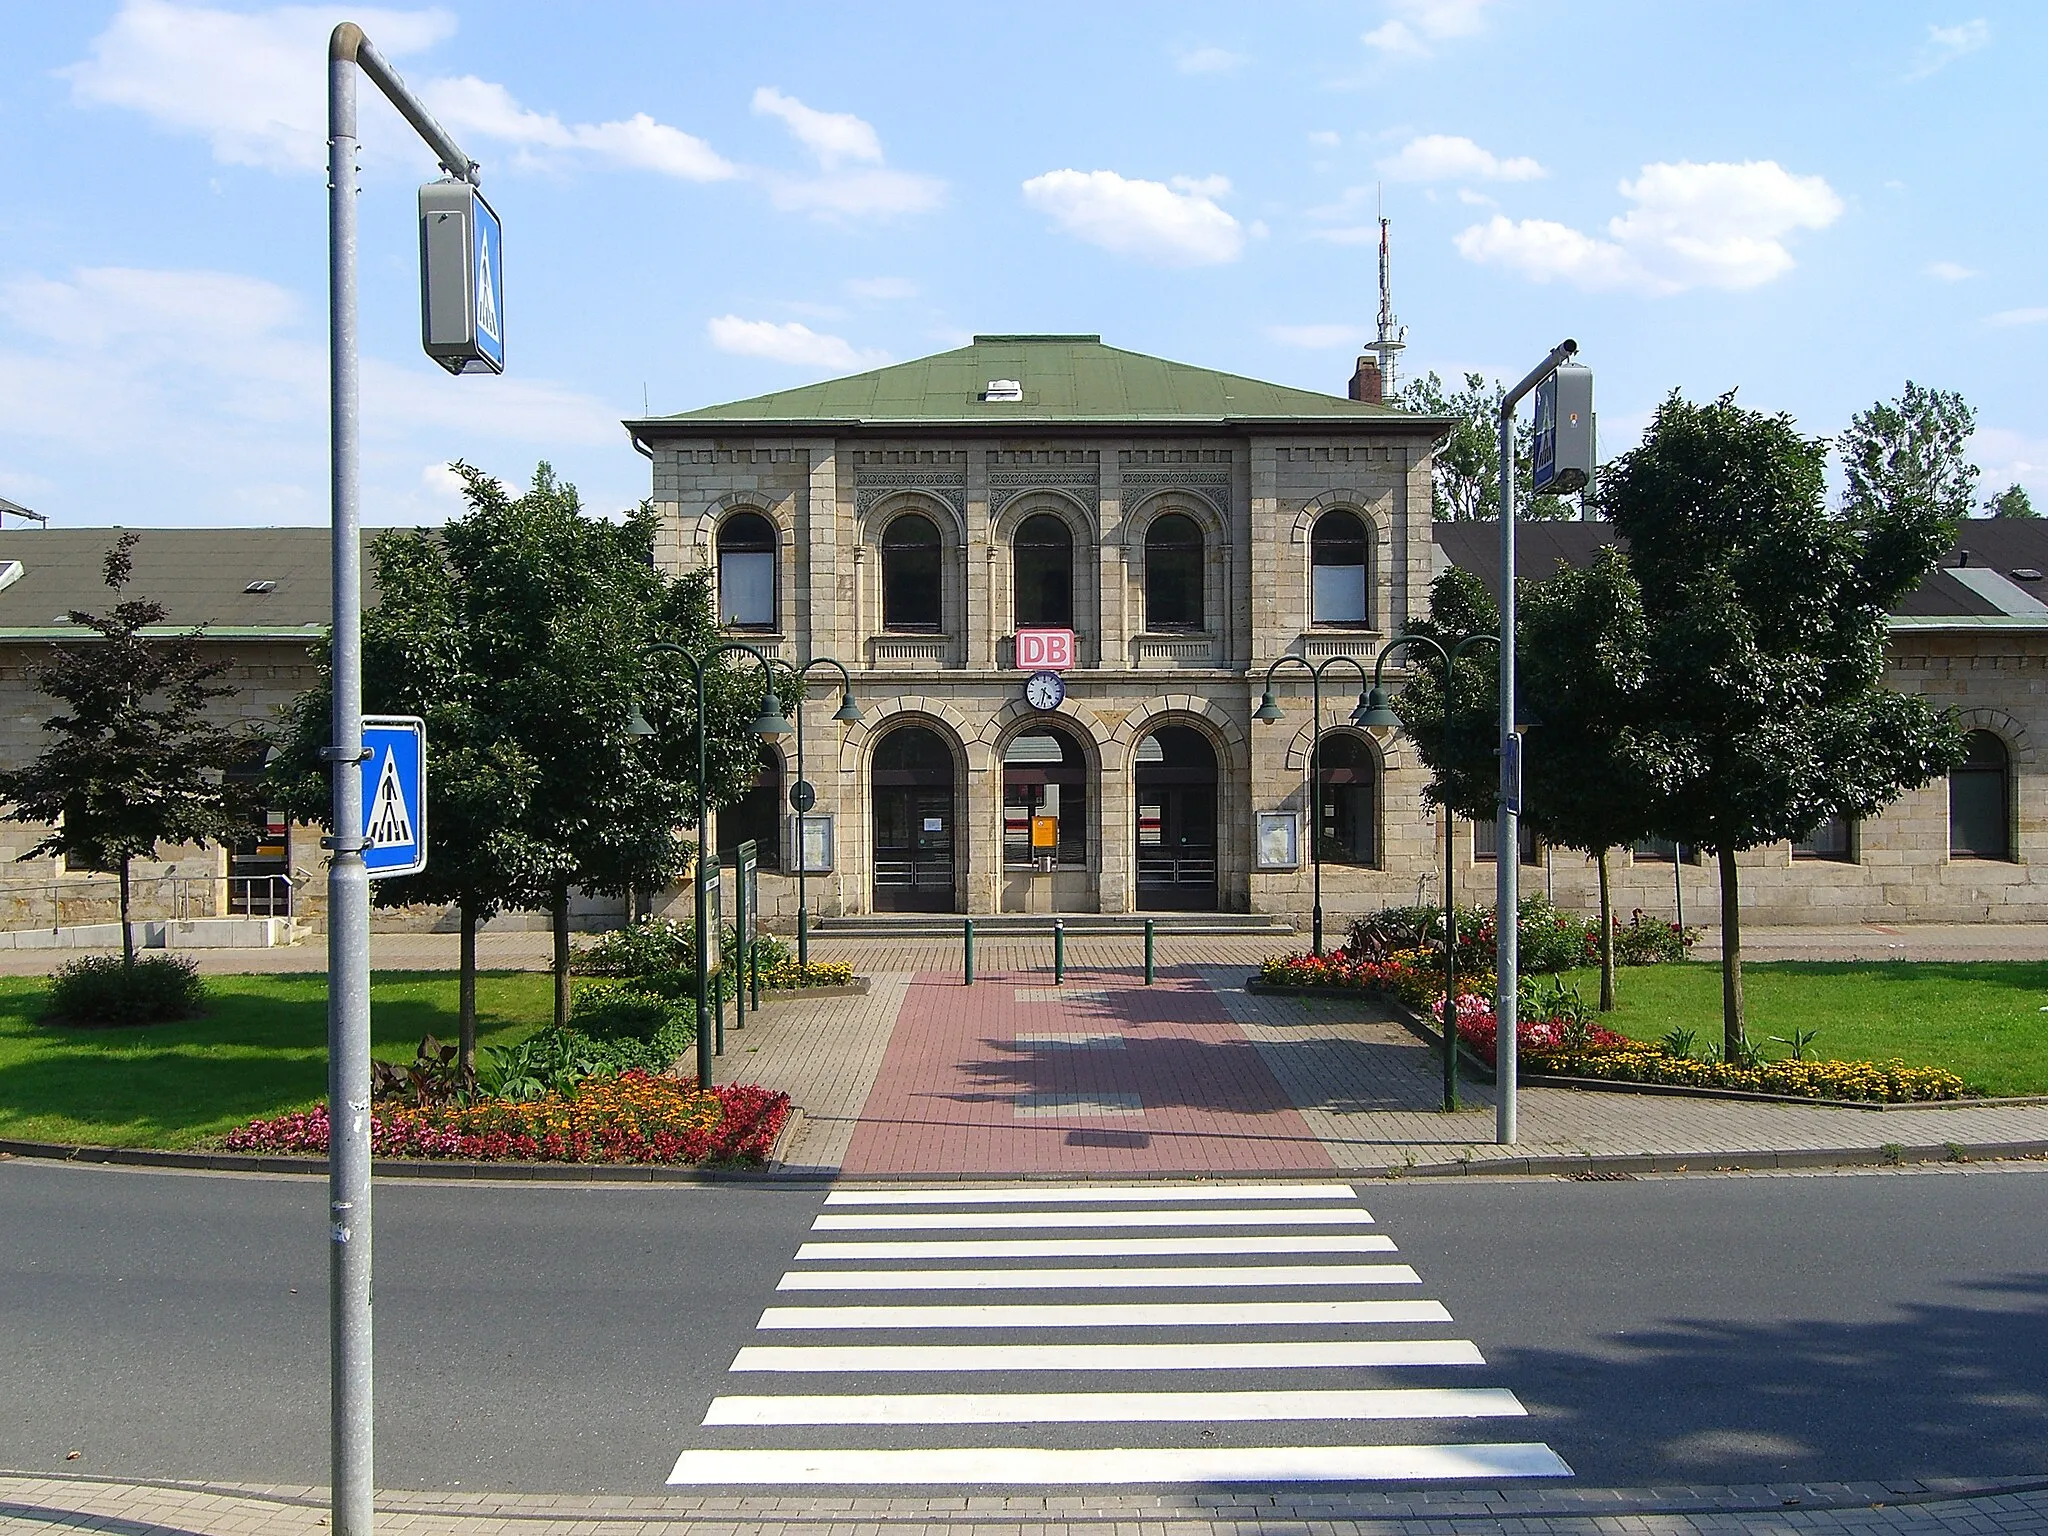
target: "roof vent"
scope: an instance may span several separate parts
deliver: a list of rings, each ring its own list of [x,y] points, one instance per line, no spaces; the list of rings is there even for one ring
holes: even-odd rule
[[[1023,397],[1021,382],[1013,379],[991,379],[981,397],[984,402],[1021,402]]]
[[[24,564],[19,560],[0,561],[0,590],[19,580],[24,573]]]
[[[2014,580],[2030,582],[2041,581],[2044,573],[2039,569],[2022,567],[2011,570],[2010,575]],[[0,569],[0,585],[4,585],[8,579],[4,571]]]
[[[276,590],[277,582],[273,579],[264,579],[260,578],[249,581],[243,590],[245,594],[266,594]]]

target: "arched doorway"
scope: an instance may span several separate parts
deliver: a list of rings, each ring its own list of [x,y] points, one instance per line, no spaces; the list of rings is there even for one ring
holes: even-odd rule
[[[1089,766],[1082,748],[1063,727],[1035,723],[1010,740],[1003,753],[1002,909],[1006,911],[1069,911],[1093,900],[1089,879]]]
[[[1137,868],[1137,906],[1142,910],[1214,910],[1217,906],[1216,851],[1218,767],[1214,750],[1203,733],[1186,726],[1164,726],[1140,741],[1135,761]]]
[[[873,904],[875,911],[952,911],[955,907],[954,854],[954,757],[948,745],[935,731],[910,724],[889,732],[876,747],[872,770]]]

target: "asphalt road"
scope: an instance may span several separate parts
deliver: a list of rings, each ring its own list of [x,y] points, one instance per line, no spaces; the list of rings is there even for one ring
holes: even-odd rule
[[[2048,1170],[1937,1173],[1656,1179],[1598,1184],[1472,1179],[1363,1186],[1364,1203],[1486,1360],[1485,1385],[1509,1388],[1530,1411],[1512,1436],[1554,1446],[1588,1487],[2042,1473],[2048,1458]],[[379,1481],[389,1487],[658,1492],[680,1448],[718,1439],[698,1425],[767,1304],[824,1199],[822,1190],[771,1186],[562,1187],[389,1183],[377,1190]],[[0,1468],[318,1484],[326,1477],[324,1184],[299,1179],[181,1175],[0,1161]],[[1125,1425],[1081,1425],[1090,1445],[1145,1444]],[[1323,1371],[1315,1385],[1385,1385],[1391,1373]],[[902,1378],[835,1383],[837,1391],[902,1391]],[[1046,1380],[1059,1392],[1115,1387],[1098,1376]],[[1399,1375],[1403,1388],[1450,1380],[1434,1367]],[[984,1430],[934,1436],[952,1443],[992,1443]]]

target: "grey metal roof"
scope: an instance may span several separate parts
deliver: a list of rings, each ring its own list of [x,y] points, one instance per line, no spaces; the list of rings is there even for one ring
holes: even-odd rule
[[[328,530],[319,526],[290,528],[141,529],[133,552],[134,576],[121,595],[153,598],[170,609],[170,624],[180,627],[204,626],[224,637],[312,636],[324,630],[332,618]],[[103,558],[124,531],[119,528],[0,528],[0,581],[11,562],[20,561],[22,574],[0,586],[0,634],[10,638],[55,638],[80,632],[62,618],[70,610],[102,611],[118,599],[103,581]],[[268,592],[251,593],[247,586],[260,580],[276,583]]]
[[[2033,604],[2048,598],[2048,520],[1970,520],[1942,563],[1893,606],[1893,626],[1899,629],[1983,628],[2048,629],[2048,619]],[[1526,521],[1516,523],[1517,580],[1541,580],[1555,573],[1560,563],[1576,568],[1589,564],[1598,549],[1618,542],[1609,523]],[[1478,576],[1498,598],[1499,528],[1496,521],[1437,523],[1433,538],[1446,561]]]

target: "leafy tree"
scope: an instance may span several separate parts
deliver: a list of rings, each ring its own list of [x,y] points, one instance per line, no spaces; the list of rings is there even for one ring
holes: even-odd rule
[[[1894,517],[1940,518],[1957,525],[1973,511],[1979,470],[1964,457],[1975,423],[1975,412],[1957,392],[1926,389],[1909,380],[1899,400],[1877,403],[1855,416],[1837,444],[1848,483],[1843,504],[1849,516],[1866,515],[1874,508],[1887,508]]]
[[[422,876],[378,882],[381,901],[455,901],[463,910],[466,955],[473,954],[473,924],[504,906],[539,907],[553,916],[556,1021],[566,1023],[568,1008],[568,901],[571,888],[613,896],[669,885],[694,866],[697,848],[680,827],[696,804],[696,741],[689,669],[673,656],[648,654],[662,640],[702,655],[718,642],[706,572],[670,579],[653,565],[654,512],[645,504],[617,523],[585,516],[574,489],[540,464],[528,491],[516,497],[483,472],[458,462],[469,511],[434,534],[386,535],[375,550],[383,599],[365,622],[365,692],[378,706],[427,718],[431,855]],[[706,678],[707,792],[714,807],[744,794],[758,770],[758,742],[750,730],[761,696],[759,681],[728,667],[713,667]],[[299,762],[325,728],[325,695],[302,699]],[[659,729],[653,739],[632,738],[625,727],[636,704]]]
[[[1646,696],[1655,703],[1644,729],[1661,784],[1655,831],[1718,855],[1721,882],[1725,1053],[1746,1051],[1737,853],[1767,843],[1806,835],[1828,816],[1863,817],[1960,762],[1963,737],[1951,713],[1884,686],[1888,607],[1923,576],[1954,538],[1957,515],[1954,413],[1940,396],[1862,413],[1842,442],[1850,490],[1840,519],[1823,508],[1826,442],[1802,437],[1790,417],[1746,410],[1730,394],[1698,406],[1673,393],[1659,408],[1640,446],[1622,458],[1607,475],[1602,505],[1627,546],[1648,626]]]
[[[523,824],[535,775],[521,744],[505,735],[491,712],[491,692],[471,653],[466,590],[439,541],[427,533],[391,531],[372,544],[380,602],[363,617],[364,696],[367,713],[418,714],[426,723],[432,843],[427,869],[419,875],[372,882],[373,901],[382,906],[425,901],[455,904],[460,924],[458,1067],[474,1071],[476,1039],[476,936],[479,925],[533,888],[536,856]],[[325,821],[330,811],[330,774],[318,757],[331,735],[331,675],[324,641],[317,656],[324,681],[294,701],[276,767],[280,801],[300,816]]]
[[[1544,841],[1591,854],[1599,868],[1601,1008],[1614,1007],[1613,913],[1607,854],[1653,832],[1658,784],[1654,748],[1641,727],[1647,707],[1647,629],[1638,588],[1621,552],[1602,549],[1589,570],[1562,569],[1546,582],[1523,582],[1518,589],[1518,689],[1524,708],[1539,722],[1525,740],[1523,822]],[[1436,673],[1425,671],[1403,693],[1399,709],[1437,779],[1431,794],[1469,816],[1492,817],[1497,793],[1497,675],[1492,648],[1481,648],[1460,659],[1459,710],[1448,740],[1443,731],[1443,700]],[[1453,570],[1433,587],[1430,620],[1415,627],[1448,646],[1474,633],[1498,634],[1499,611],[1486,587],[1472,574]]]
[[[69,707],[43,722],[55,738],[31,765],[0,775],[0,797],[11,804],[7,819],[54,826],[22,859],[55,855],[118,874],[124,973],[132,977],[131,872],[133,859],[154,857],[163,843],[229,842],[261,825],[262,804],[249,785],[226,775],[261,758],[263,743],[251,730],[216,724],[214,706],[237,691],[220,681],[229,663],[204,655],[200,632],[175,637],[143,633],[168,621],[170,611],[157,600],[130,596],[102,615],[72,610],[68,619],[98,636],[98,642],[59,648],[33,675],[38,690]],[[132,551],[140,536],[125,533],[103,558],[104,584],[118,595],[134,577]]]
[[[2008,519],[2039,519],[2042,515],[2034,507],[2026,490],[2019,483],[2014,483],[2005,490],[1990,497],[1984,502],[1985,514],[1993,518]]]
[[[1454,425],[1434,456],[1433,514],[1438,521],[1497,520],[1500,496],[1498,414],[1506,389],[1499,382],[1489,387],[1480,373],[1466,373],[1462,389],[1447,393],[1440,377],[1434,371],[1409,383],[1397,396],[1395,403],[1409,410],[1454,418]],[[1533,421],[1519,412],[1516,424],[1516,504],[1518,517],[1543,520],[1564,520],[1578,515],[1573,503],[1554,496],[1532,497]]]

